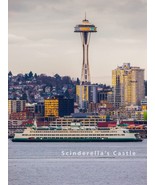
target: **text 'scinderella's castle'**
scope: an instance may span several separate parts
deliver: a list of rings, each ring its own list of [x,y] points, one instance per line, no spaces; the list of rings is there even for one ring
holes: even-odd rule
[[[90,101],[90,96],[92,100],[94,95],[95,98],[97,96],[94,94],[93,96],[93,92],[95,93],[96,91],[96,87],[91,86],[90,74],[89,59],[89,45],[90,37],[92,32],[97,32],[95,25],[91,24],[86,18],[86,15],[85,18],[82,22],[81,24],[75,26],[75,28],[74,32],[79,32],[81,37],[83,48],[83,61],[82,66],[81,81],[80,86],[79,84],[76,88],[76,93],[78,102],[81,109],[87,109],[88,102]],[[91,93],[92,95],[89,94]],[[94,99],[93,101],[95,101]]]

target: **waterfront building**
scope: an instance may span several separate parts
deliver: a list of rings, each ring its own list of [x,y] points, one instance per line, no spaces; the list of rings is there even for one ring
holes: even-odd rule
[[[11,106],[12,108],[11,104],[11,100],[8,100],[8,115],[10,115],[12,111]]]
[[[94,103],[96,104],[98,102],[97,99],[97,85],[89,85],[89,103],[93,102]]]
[[[145,111],[133,111],[135,112],[131,113],[131,118],[134,120],[140,121],[144,121],[144,119]]]
[[[112,78],[113,96],[114,98],[113,103],[115,108],[118,108],[122,106],[133,105],[140,105],[141,100],[144,99],[145,95],[144,88],[144,69],[140,69],[140,67],[134,67],[130,66],[130,63],[125,63],[121,66],[119,66],[114,70],[112,72]]]
[[[44,108],[45,110],[44,102],[38,102],[35,106],[35,114],[39,115],[37,116],[42,116],[43,118],[44,114]]]
[[[147,109],[147,98],[145,97],[146,98],[141,101],[141,109],[144,111],[148,110]]]
[[[99,91],[98,94],[98,102],[99,102],[103,100],[107,100],[107,91],[106,93],[103,89],[102,91]]]
[[[22,111],[24,112],[13,112],[9,115],[9,119],[12,120],[26,120],[27,119],[27,115],[26,111]]]
[[[89,127],[93,126],[91,127],[97,126],[98,122],[105,122],[106,120],[106,116],[101,116],[97,115],[99,116],[95,115],[97,116],[89,115],[90,116],[86,115],[80,116],[81,115],[83,114],[79,114],[79,116],[80,117],[75,117],[69,116],[61,117],[60,119],[60,117],[55,120],[56,121],[51,121],[50,124],[52,126],[70,126],[72,122],[73,123],[79,123],[84,126],[89,126]]]
[[[99,90],[97,93],[97,100],[99,104],[101,101],[108,101],[108,97],[109,99],[108,94],[112,93],[112,89],[101,89],[103,90]]]
[[[87,110],[88,106],[88,87],[91,83],[90,76],[90,69],[88,57],[89,55],[89,44],[91,33],[96,32],[97,32],[96,26],[92,24],[86,19],[86,15],[85,18],[82,22],[81,24],[75,26],[75,28],[74,32],[80,33],[81,38],[82,42],[83,50],[83,56],[82,69],[80,85],[79,85],[76,87],[78,96],[78,101],[80,108],[80,109],[84,109]]]
[[[33,119],[35,116],[35,107],[37,103],[26,103],[26,111],[27,119]]]
[[[44,110],[44,112],[45,116],[44,114],[45,117],[54,116],[58,117],[58,101],[59,103],[58,99],[52,98],[54,99],[45,99],[44,102],[44,107],[45,105]]]
[[[92,112],[96,113],[97,112],[98,114],[98,103],[90,102],[88,105],[88,112]]]
[[[88,107],[89,95],[89,86],[87,85],[88,86],[84,85],[86,86],[82,85],[76,85],[76,101],[80,108],[81,109]]]
[[[60,98],[59,101],[59,117],[61,117],[69,115],[72,113],[74,113],[74,99]]]
[[[140,111],[141,110],[141,106],[136,106],[138,105],[133,106],[135,105],[129,105],[131,106],[126,106],[125,109],[127,111]]]
[[[111,90],[110,92],[107,92],[107,100],[109,103],[114,105],[114,94]]]
[[[25,111],[26,103],[26,101],[24,100],[8,100],[8,111],[9,115],[14,112],[14,113],[21,112]]]
[[[35,107],[37,103],[26,103],[25,110],[26,108],[26,112],[31,113],[29,112],[34,113],[35,113]]]
[[[97,101],[97,85],[84,85],[86,86],[82,85],[83,86],[79,85],[76,85],[76,101],[80,106],[81,104],[80,108],[82,107],[88,110],[88,107],[90,103],[95,103],[96,105]]]
[[[56,97],[55,97],[51,99],[45,99],[44,102],[44,116],[47,117],[51,116],[60,117],[66,116],[72,114],[70,113],[74,113],[74,99],[68,99],[61,97],[63,96],[58,96]]]
[[[88,112],[100,113],[98,114],[102,115],[106,115],[108,111],[109,112],[111,110],[113,110],[113,105],[108,102],[108,101],[103,100],[101,101],[99,102],[101,103],[92,103],[94,102],[89,103],[88,110]]]

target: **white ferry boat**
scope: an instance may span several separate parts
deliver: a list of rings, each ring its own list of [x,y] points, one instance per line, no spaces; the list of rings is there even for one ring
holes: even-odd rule
[[[123,128],[119,127],[111,128],[104,128],[100,129],[96,127],[85,127],[80,125],[82,124],[78,123],[71,123],[70,127],[65,126],[63,127],[35,127],[37,126],[32,127],[28,127],[21,133],[15,133],[15,137],[11,140],[14,142],[131,142],[131,141],[135,142],[142,141],[142,139],[138,133],[130,133],[128,129]]]

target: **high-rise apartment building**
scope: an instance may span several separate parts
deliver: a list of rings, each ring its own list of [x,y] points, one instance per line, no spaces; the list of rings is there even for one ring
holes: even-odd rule
[[[141,100],[144,99],[145,96],[144,91],[144,69],[140,69],[140,67],[134,67],[130,66],[130,63],[125,63],[121,66],[118,66],[116,69],[112,71],[112,78],[113,96],[114,98],[113,103],[115,108],[117,108],[121,106],[132,105],[140,105]]]

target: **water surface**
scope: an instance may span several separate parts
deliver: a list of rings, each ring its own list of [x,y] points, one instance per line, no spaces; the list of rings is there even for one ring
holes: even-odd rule
[[[147,171],[146,167],[147,163],[146,159],[147,157],[147,153],[146,151],[147,139],[142,142],[126,142],[128,143],[114,142],[107,143],[102,142],[96,143],[97,142],[83,143],[69,143],[65,142],[57,143],[16,143],[9,140],[9,185],[122,185],[147,185],[147,179],[146,175]]]

